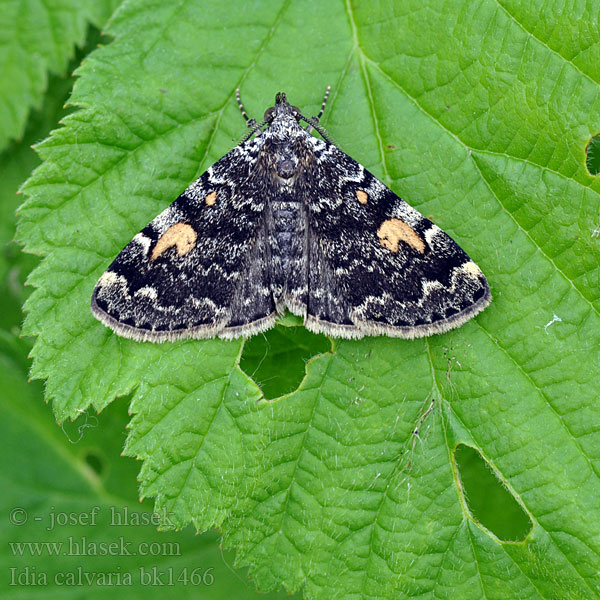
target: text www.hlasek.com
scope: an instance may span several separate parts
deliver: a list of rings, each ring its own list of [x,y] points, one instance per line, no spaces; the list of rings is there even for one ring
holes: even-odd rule
[[[140,542],[134,547],[131,541],[126,541],[122,535],[112,542],[88,540],[86,536],[76,539],[70,536],[64,541],[43,542],[37,541],[8,542],[13,556],[181,556],[179,542]]]

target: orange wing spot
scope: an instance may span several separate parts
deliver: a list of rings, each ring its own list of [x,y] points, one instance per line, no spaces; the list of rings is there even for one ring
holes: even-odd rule
[[[363,204],[363,205],[367,203],[369,197],[368,195],[365,191],[361,190],[356,190],[356,196],[359,202],[359,203]]]
[[[178,256],[182,257],[195,247],[197,236],[196,231],[188,224],[180,222],[172,226],[160,237],[153,250],[149,260],[154,261],[167,250],[176,245]]]
[[[205,198],[205,202],[207,206],[213,206],[216,202],[217,196],[217,192],[210,192]]]
[[[400,219],[393,218],[383,222],[377,232],[381,245],[396,254],[399,248],[399,242],[402,241],[408,244],[414,249],[421,253],[425,252],[426,246],[424,241],[416,231]]]

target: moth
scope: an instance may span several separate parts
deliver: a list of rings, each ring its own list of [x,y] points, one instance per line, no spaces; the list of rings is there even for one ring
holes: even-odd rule
[[[250,130],[244,141],[208,169],[169,206],[131,240],[102,275],[93,291],[91,309],[97,318],[121,336],[140,341],[160,342],[188,338],[251,336],[272,327],[286,308],[303,318],[306,329],[334,337],[357,338],[373,334],[413,339],[457,328],[491,303],[490,288],[481,270],[448,235],[395,194],[365,168],[333,144],[319,123],[329,94],[329,87],[318,115],[309,119],[287,101],[285,93],[277,93],[274,105],[266,110],[262,124],[249,118],[236,91],[237,102]],[[322,140],[310,134],[315,128]]]

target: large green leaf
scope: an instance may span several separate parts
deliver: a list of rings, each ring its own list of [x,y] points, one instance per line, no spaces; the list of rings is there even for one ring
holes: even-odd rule
[[[600,185],[585,169],[585,147],[600,125],[598,67],[597,7],[574,17],[540,4],[483,1],[438,3],[260,2],[220,5],[196,1],[159,3],[148,1],[126,2],[111,21],[112,44],[93,53],[80,70],[73,98],[82,108],[37,149],[44,161],[25,187],[20,236],[29,251],[46,255],[30,280],[38,287],[28,302],[27,333],[37,336],[33,376],[47,378],[46,392],[60,421],[92,405],[100,411],[116,397],[133,391],[133,418],[126,451],[143,459],[142,493],[173,514],[174,525],[222,526],[226,544],[237,549],[238,564],[249,565],[261,588],[304,586],[307,597],[591,598],[600,596],[600,481],[597,386],[600,342],[598,221]],[[122,247],[199,174],[240,139],[244,132],[233,91],[240,85],[248,111],[258,117],[282,89],[306,113],[315,113],[326,85],[334,87],[324,122],[339,145],[452,235],[488,275],[494,297],[491,307],[459,330],[416,342],[378,338],[334,343],[330,352],[316,338],[291,347],[291,356],[313,355],[299,389],[274,401],[261,400],[261,390],[238,366],[258,374],[282,336],[294,340],[282,328],[264,337],[263,362],[256,341],[244,356],[244,341],[188,341],[159,345],[122,340],[93,319],[88,306],[94,283]],[[456,447],[475,447],[533,525],[526,539],[503,541],[471,512]],[[295,381],[298,359],[287,361],[279,376]]]
[[[43,2],[32,0],[0,0],[0,108],[0,151],[4,148],[8,140],[22,135],[31,108],[40,106],[47,85],[48,73],[64,74],[69,60],[73,57],[75,45],[82,46],[89,22],[98,27],[102,27],[120,0],[50,0]]]

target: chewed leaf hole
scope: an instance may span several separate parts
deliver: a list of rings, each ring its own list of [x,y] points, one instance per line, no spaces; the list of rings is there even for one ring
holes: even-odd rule
[[[591,176],[596,176],[600,174],[600,133],[593,136],[590,140],[586,148],[586,167]]]
[[[239,366],[256,382],[262,390],[266,399],[273,399],[294,391],[299,385],[304,377],[306,363],[311,357],[331,350],[331,343],[327,337],[311,333],[302,326],[285,326],[279,325],[263,334],[255,335],[246,342]]]
[[[461,444],[455,449],[454,457],[463,487],[463,492],[468,508],[475,520],[492,532],[500,539],[506,541],[521,541],[525,539],[532,528],[532,524],[528,516],[521,506],[509,491],[501,483],[489,465],[475,449]]]

